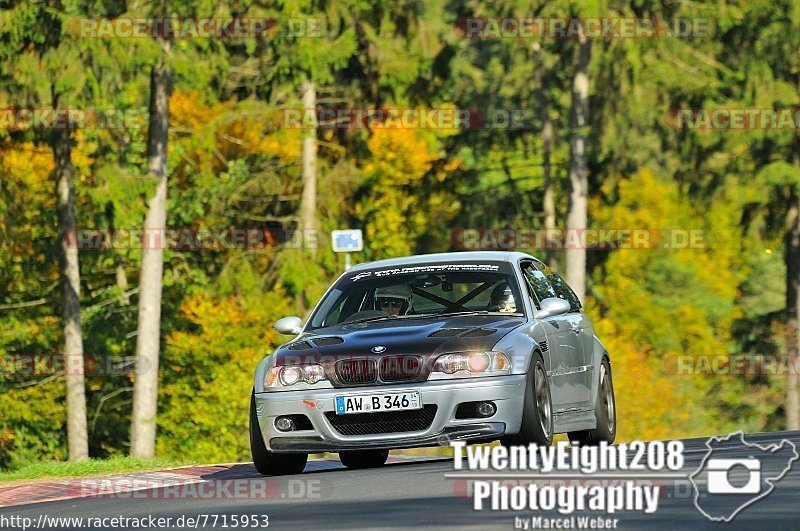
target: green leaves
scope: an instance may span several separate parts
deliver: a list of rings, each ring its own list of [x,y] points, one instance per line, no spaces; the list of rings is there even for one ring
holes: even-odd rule
[[[800,166],[784,161],[778,160],[767,164],[761,168],[756,175],[756,185],[766,187],[761,188],[765,193],[769,191],[767,187],[781,187],[788,186],[800,193]],[[762,194],[762,202],[766,199]]]
[[[685,401],[709,412],[685,418],[665,407],[645,416],[631,407],[641,433],[654,437],[704,433],[723,420],[763,428],[780,422],[774,391],[742,378],[721,389],[711,379],[672,378],[662,357],[677,352],[724,354],[752,349],[778,349],[772,325],[785,293],[782,245],[788,189],[800,192],[796,128],[681,128],[670,118],[675,110],[799,108],[800,4],[789,0],[718,3],[579,2],[351,0],[227,4],[188,0],[150,5],[14,2],[0,10],[0,108],[51,107],[54,95],[64,107],[125,113],[122,122],[110,127],[83,127],[73,133],[79,227],[91,230],[139,228],[153,184],[145,175],[149,68],[164,51],[154,39],[82,38],[69,30],[77,17],[263,18],[275,22],[268,35],[238,39],[176,38],[169,54],[175,81],[170,107],[168,227],[183,230],[260,229],[284,238],[263,247],[166,251],[162,326],[164,342],[159,452],[206,461],[246,458],[245,412],[253,365],[281,339],[271,334],[272,321],[287,314],[305,314],[341,269],[342,259],[328,249],[330,229],[364,228],[367,248],[354,261],[451,249],[450,232],[467,227],[536,229],[543,225],[543,103],[554,126],[551,168],[558,226],[566,215],[569,118],[576,40],[551,38],[466,38],[456,25],[465,18],[598,18],[710,21],[707,33],[681,37],[598,39],[592,43],[589,138],[591,227],[703,231],[704,248],[590,251],[591,308],[611,340],[609,348],[625,362],[632,390],[644,379],[654,382],[645,399]],[[43,144],[47,131],[0,129],[0,305],[45,301],[0,312],[0,353],[12,355],[59,350],[52,156]],[[524,120],[516,127],[480,122],[464,128],[333,128],[317,130],[318,218],[322,229],[315,258],[292,237],[301,193],[300,144],[304,131],[286,126],[280,111],[300,107],[299,87],[307,79],[315,83],[320,108],[461,109],[488,117],[494,112],[523,112]],[[86,353],[100,361],[134,354],[136,294],[126,303],[120,293],[137,289],[141,250],[81,250]],[[0,466],[9,467],[30,459],[63,457],[63,429],[45,422],[64,413],[50,393],[61,381],[11,391],[0,399],[0,411],[12,411],[0,424]],[[126,451],[131,373],[89,376],[89,410],[98,410],[93,452],[104,455]],[[635,392],[619,403],[636,404]],[[523,249],[542,256],[545,249]]]

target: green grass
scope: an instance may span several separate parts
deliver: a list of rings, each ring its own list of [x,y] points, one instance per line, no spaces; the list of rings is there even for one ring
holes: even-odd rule
[[[156,458],[147,459],[124,456],[119,456],[106,459],[92,459],[87,461],[73,462],[59,462],[55,461],[34,463],[26,465],[14,470],[0,473],[0,483],[5,482],[45,478],[82,477],[109,474],[113,473],[150,470],[181,466],[193,463],[179,462]]]
[[[63,462],[53,461],[32,463],[11,471],[0,471],[0,487],[3,483],[35,479],[76,477],[85,477],[118,473],[163,469],[196,464],[192,462],[182,462],[156,458],[147,459],[124,456],[118,456],[106,459],[94,459],[78,462]],[[422,448],[398,450],[395,454],[408,455],[452,456],[452,449],[448,447],[438,447],[434,448]],[[338,458],[336,453],[314,454],[310,457]]]

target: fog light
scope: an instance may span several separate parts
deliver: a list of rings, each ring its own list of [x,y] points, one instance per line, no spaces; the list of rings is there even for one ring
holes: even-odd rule
[[[477,407],[477,411],[478,415],[485,418],[490,417],[495,414],[496,410],[495,405],[491,402],[481,402]]]
[[[287,431],[292,431],[296,429],[294,421],[288,417],[283,416],[279,417],[275,420],[275,425],[278,430],[286,432]]]

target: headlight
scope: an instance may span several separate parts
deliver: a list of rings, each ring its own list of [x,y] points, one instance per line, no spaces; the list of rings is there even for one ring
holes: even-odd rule
[[[283,367],[279,373],[279,380],[282,385],[289,386],[293,385],[299,381],[302,375],[301,368],[297,367]]]
[[[511,373],[511,362],[503,352],[491,351],[487,352],[465,352],[444,354],[438,357],[435,362],[429,379],[477,377],[505,375]]]
[[[267,373],[265,379],[265,387],[270,388],[292,386],[301,381],[311,385],[326,379],[324,369],[321,365],[315,364],[306,364],[308,365],[290,366],[277,366],[270,369]]]
[[[325,379],[324,368],[320,365],[313,364],[315,365],[307,365],[303,367],[303,381],[309,384],[314,384],[320,381]]]

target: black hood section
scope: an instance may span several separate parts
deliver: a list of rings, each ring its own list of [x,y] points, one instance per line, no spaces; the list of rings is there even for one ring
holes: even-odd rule
[[[359,323],[342,324],[303,334],[293,341],[282,346],[275,353],[277,366],[317,362],[342,357],[381,357],[389,355],[418,355],[424,358],[448,352],[489,350],[504,336],[514,328],[525,323],[522,317],[489,315],[456,315],[449,317],[413,318],[401,318]]]

